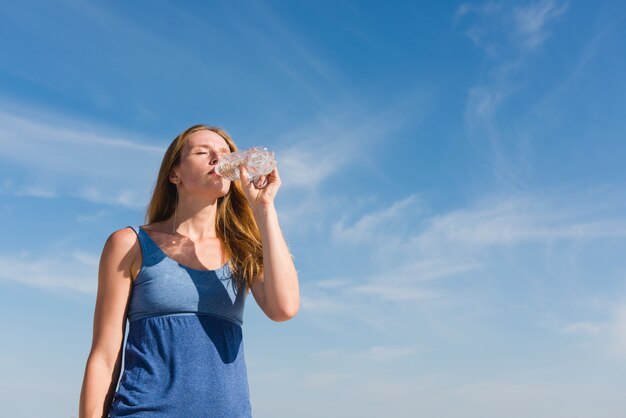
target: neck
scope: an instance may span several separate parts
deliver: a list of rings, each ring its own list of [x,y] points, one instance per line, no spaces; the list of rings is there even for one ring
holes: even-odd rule
[[[175,213],[170,219],[170,230],[176,233],[187,237],[195,241],[212,238],[216,238],[216,228],[215,228],[217,209],[217,198],[207,199],[199,199],[194,196],[187,197],[179,195],[179,199]]]

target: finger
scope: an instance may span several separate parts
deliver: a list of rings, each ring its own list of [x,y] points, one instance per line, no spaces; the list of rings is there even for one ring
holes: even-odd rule
[[[255,178],[253,182],[255,187],[258,189],[262,189],[266,187],[269,183],[269,177],[265,175],[262,175]]]
[[[243,165],[242,164],[239,168],[240,180],[244,188],[248,188],[250,183],[249,179],[248,178],[248,172],[245,166]]]
[[[278,169],[274,168],[267,176],[268,176],[268,182],[273,185],[275,186],[279,186],[281,185],[281,181],[280,177],[278,173]]]

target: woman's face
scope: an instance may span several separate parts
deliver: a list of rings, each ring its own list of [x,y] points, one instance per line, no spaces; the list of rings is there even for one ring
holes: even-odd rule
[[[223,178],[215,173],[214,168],[222,155],[231,153],[227,143],[220,135],[208,130],[199,130],[189,135],[182,149],[179,166],[175,167],[172,171],[178,176],[179,188],[183,188],[185,192],[192,193],[199,193],[205,195],[209,193],[218,197],[224,196],[228,193],[231,181]]]

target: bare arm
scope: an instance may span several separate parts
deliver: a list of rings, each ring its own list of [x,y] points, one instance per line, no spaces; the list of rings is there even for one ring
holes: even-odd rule
[[[125,329],[127,307],[132,284],[131,269],[135,256],[140,251],[136,234],[128,228],[124,228],[110,235],[105,244],[100,261],[98,279],[98,288],[94,315],[92,347],[86,365],[80,398],[79,411],[79,418],[107,417],[121,369],[122,347]]]
[[[262,179],[261,184],[265,180],[265,186],[260,189],[255,186],[253,182],[249,182],[247,168],[243,165],[239,167],[241,185],[252,210],[261,235],[263,248],[263,275],[257,278],[251,289],[256,302],[266,315],[274,321],[287,321],[297,314],[300,305],[298,276],[290,252],[283,237],[274,203],[275,197],[281,185],[281,180],[277,168]]]
[[[273,205],[255,208],[255,217],[261,233],[263,245],[263,257],[264,273],[251,288],[256,302],[268,317],[275,321],[285,321],[294,317],[299,309],[299,288],[297,272],[290,253],[284,239],[279,225],[277,212]]]

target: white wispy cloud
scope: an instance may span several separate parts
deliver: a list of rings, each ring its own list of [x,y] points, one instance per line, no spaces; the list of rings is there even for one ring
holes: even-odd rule
[[[334,239],[359,242],[377,237],[379,233],[384,231],[397,222],[404,223],[403,216],[418,216],[421,210],[421,203],[418,195],[412,195],[394,203],[390,206],[375,212],[367,213],[355,222],[346,227],[346,222],[342,220],[335,224],[333,230]]]
[[[381,333],[402,329],[409,335],[415,335],[413,320],[431,321],[430,325],[421,322],[422,329],[429,326],[441,327],[437,317],[460,323],[460,316],[480,316],[485,321],[492,321],[490,310],[508,309],[492,299],[494,294],[502,293],[502,300],[507,300],[505,282],[501,278],[515,273],[530,293],[517,295],[519,304],[535,305],[537,297],[548,303],[557,291],[562,301],[572,294],[567,287],[585,286],[584,277],[571,277],[571,271],[590,271],[594,266],[581,265],[581,253],[584,249],[626,239],[626,219],[620,214],[625,202],[610,190],[602,189],[582,202],[577,191],[539,194],[497,195],[478,200],[464,208],[431,214],[423,201],[424,211],[412,211],[412,196],[390,203],[388,208],[367,212],[350,223],[338,219],[332,234],[334,251],[340,260],[342,252],[358,248],[361,255],[358,263],[346,267],[339,276],[322,278],[318,281],[307,278],[302,283],[302,311],[307,318],[315,316],[314,324],[319,325],[323,316],[333,323],[338,323],[337,313],[343,318],[357,321]],[[597,331],[590,322],[570,325],[569,332]],[[443,325],[445,332],[466,332],[462,329]],[[544,293],[537,295],[529,291],[539,285]],[[322,325],[332,333],[335,325]],[[368,229],[374,239],[367,239]],[[526,320],[534,322],[531,314]],[[350,273],[356,267],[359,273]],[[593,202],[605,202],[599,206]],[[351,231],[342,234],[335,231]]]
[[[568,8],[567,1],[539,0],[525,3],[507,3],[489,2],[477,4],[463,4],[458,8],[454,18],[455,26],[465,33],[476,46],[484,50],[491,59],[485,68],[483,81],[469,88],[465,114],[468,141],[480,151],[485,161],[480,169],[485,171],[484,177],[494,183],[494,187],[523,190],[532,176],[533,170],[530,154],[533,142],[532,128],[524,126],[511,129],[516,120],[523,120],[525,112],[521,111],[503,121],[506,116],[501,110],[514,101],[519,93],[526,91],[528,80],[533,74],[528,72],[530,59],[548,39],[559,17],[565,14]]]
[[[432,282],[447,279],[466,277],[481,266],[476,263],[463,262],[450,258],[446,260],[423,260],[415,262],[411,259],[404,263],[388,260],[387,264],[381,265],[378,270],[388,270],[383,273],[361,274],[350,279],[322,280],[319,286],[315,280],[304,280],[301,286],[301,308],[303,315],[316,326],[323,328],[332,333],[341,333],[345,332],[339,324],[346,320],[359,322],[370,329],[385,334],[398,332],[402,333],[408,338],[413,338],[417,328],[412,320],[423,311],[436,310],[455,303],[451,294],[445,290],[445,286]],[[379,258],[371,248],[364,253],[364,259]]]
[[[507,54],[507,48],[512,48],[524,50],[531,50],[535,49],[544,43],[550,34],[549,24],[568,11],[568,5],[567,1],[547,0],[540,0],[522,4],[490,2],[479,4],[461,4],[457,9],[454,16],[454,21],[457,25],[464,21],[470,20],[469,27],[464,31],[475,45],[486,51],[490,56],[495,57]]]
[[[346,303],[342,303],[341,299],[327,296],[329,295],[320,295],[304,289],[300,298],[302,310],[317,313],[324,313],[329,314],[346,311],[349,307]]]
[[[569,334],[576,334],[595,335],[600,333],[602,328],[598,323],[587,321],[580,322],[575,322],[567,324],[562,327],[562,332]]]
[[[405,103],[404,97],[382,108],[368,108],[356,103],[344,103],[330,106],[320,115],[312,118],[297,128],[280,134],[277,141],[280,145],[277,151],[277,155],[280,171],[285,173],[284,180],[284,188],[303,188],[310,192],[335,175],[339,175],[348,168],[366,162],[382,143],[412,117],[419,109],[414,108],[415,102]]]
[[[339,348],[327,349],[308,354],[313,359],[319,361],[346,361],[353,358],[359,362],[364,361],[394,361],[399,360],[404,361],[405,358],[410,357],[419,352],[420,348],[416,343],[411,345],[387,345],[373,346],[364,349],[346,348]]]
[[[27,110],[4,101],[3,106],[6,110],[0,111],[0,157],[15,166],[10,177],[3,180],[1,191],[5,194],[46,198],[73,197],[109,205],[139,208],[147,204],[148,194],[155,179],[164,148],[123,137],[103,127],[44,110]]]
[[[522,44],[526,47],[532,49],[537,47],[545,41],[549,34],[547,27],[548,22],[562,15],[567,11],[568,3],[551,0],[545,0],[534,3],[531,3],[525,6],[517,7],[513,10],[513,18],[515,23],[515,27]]]
[[[402,286],[392,281],[388,281],[387,283],[379,283],[357,284],[347,290],[347,293],[356,294],[358,298],[364,295],[373,296],[381,300],[400,303],[405,302],[418,302],[427,299],[433,298],[435,294],[434,292],[414,287],[410,287]],[[389,277],[395,279],[394,275]]]
[[[109,214],[111,212],[104,210],[100,210],[94,213],[89,213],[77,215],[75,219],[77,223],[87,223],[96,221],[103,218],[105,216]]]
[[[334,349],[327,349],[309,354],[310,357],[314,359],[318,359],[323,360],[335,358],[343,354],[346,354],[347,350],[345,349],[338,348]]]
[[[98,256],[80,250],[66,251],[52,254],[36,255],[26,251],[11,254],[7,253],[0,254],[0,280],[8,281],[45,290],[60,292],[69,291],[89,295],[95,294],[97,285],[98,263]]]
[[[22,197],[25,196],[30,196],[42,198],[53,198],[58,196],[57,191],[41,187],[33,186],[28,186],[23,189],[14,191],[14,195]]]
[[[626,236],[626,219],[614,214],[613,219],[599,218],[589,214],[590,208],[574,204],[576,199],[562,196],[558,198],[547,196],[514,196],[497,199],[485,199],[471,208],[452,212],[434,217],[429,226],[421,235],[414,237],[413,242],[417,243],[420,248],[445,247],[452,244],[459,244],[467,248],[479,248],[496,245],[514,245],[526,242],[542,242],[546,243],[556,240],[589,240],[603,238]]]
[[[332,143],[313,143],[308,144],[300,142],[296,145],[293,145],[280,151],[280,169],[281,173],[285,173],[283,183],[286,188],[315,188],[322,182],[334,174],[350,161],[349,152],[342,154],[334,151]]]
[[[409,345],[407,346],[377,346],[371,347],[365,352],[358,354],[362,358],[373,361],[384,361],[405,359],[414,355],[418,352],[418,345]]]
[[[287,236],[297,236],[315,231],[322,231],[351,208],[358,211],[376,197],[366,196],[333,191],[333,181],[338,180],[349,184],[369,176],[380,182],[395,184],[391,174],[381,168],[378,158],[382,153],[394,151],[384,144],[408,123],[419,123],[428,114],[429,104],[426,99],[429,92],[407,87],[407,91],[380,107],[371,107],[354,102],[342,102],[329,107],[297,128],[278,135],[276,152],[283,190],[277,200],[281,211],[281,223],[287,232]]]
[[[535,105],[534,113],[545,113],[549,109],[552,118],[556,118],[562,111],[557,109],[561,106],[556,105],[556,100],[565,92],[570,91],[575,89],[576,84],[589,68],[591,63],[597,58],[597,54],[603,43],[620,26],[624,18],[618,16],[612,20],[601,25],[601,29],[588,40],[580,51],[576,64],[569,66],[567,75],[557,84]]]

